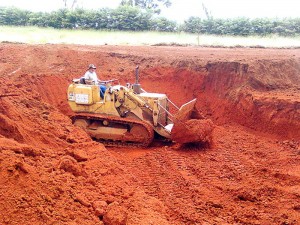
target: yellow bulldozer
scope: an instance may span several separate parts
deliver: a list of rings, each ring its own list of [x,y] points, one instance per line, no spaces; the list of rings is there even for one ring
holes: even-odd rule
[[[145,147],[151,144],[155,136],[162,137],[167,140],[176,141],[183,143],[189,142],[208,141],[212,128],[211,123],[204,119],[195,109],[196,98],[178,108],[165,94],[159,93],[149,93],[142,89],[139,83],[138,66],[135,71],[135,84],[128,83],[124,86],[118,84],[114,84],[116,80],[112,80],[105,82],[107,88],[102,99],[100,95],[99,85],[92,85],[82,84],[79,79],[74,79],[68,88],[67,96],[69,105],[74,113],[71,117],[73,124],[83,128],[91,137],[107,146],[136,146]],[[200,120],[202,129],[198,135],[197,133],[199,122]],[[174,109],[175,113],[172,114],[169,109],[171,105]],[[198,124],[196,128],[195,130],[195,124]]]

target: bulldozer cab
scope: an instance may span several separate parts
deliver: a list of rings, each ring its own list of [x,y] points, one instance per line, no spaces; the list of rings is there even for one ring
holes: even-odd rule
[[[80,83],[80,79],[75,79],[69,87],[68,90],[68,101],[73,101],[77,104],[90,105],[95,103],[101,100],[100,97],[99,93],[99,89],[98,85],[90,85],[82,84]]]
[[[78,113],[86,112],[87,113],[102,113],[110,115],[119,116],[119,114],[116,108],[114,103],[115,101],[115,97],[112,93],[108,93],[108,91],[104,94],[104,98],[100,98],[100,90],[99,85],[92,85],[80,84],[79,79],[75,79],[68,87],[68,102],[73,112]]]

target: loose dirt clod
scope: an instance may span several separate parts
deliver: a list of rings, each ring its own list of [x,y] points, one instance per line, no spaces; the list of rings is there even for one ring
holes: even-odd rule
[[[171,134],[173,142],[174,141],[181,144],[194,143],[194,144],[198,143],[206,143],[210,144],[212,141],[212,133],[215,126],[211,119],[206,119],[196,108],[191,106],[189,107],[182,107],[175,116],[174,122],[174,126]]]
[[[175,124],[172,130],[172,140],[182,144],[191,143],[210,143],[212,140],[212,132],[215,126],[211,120],[209,119],[203,119],[201,120],[194,119],[184,122],[180,122],[182,123]]]

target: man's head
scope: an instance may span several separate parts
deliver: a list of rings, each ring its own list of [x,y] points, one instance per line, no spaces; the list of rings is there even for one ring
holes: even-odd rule
[[[96,69],[96,66],[94,64],[90,64],[88,68],[88,70],[92,70],[91,71]]]

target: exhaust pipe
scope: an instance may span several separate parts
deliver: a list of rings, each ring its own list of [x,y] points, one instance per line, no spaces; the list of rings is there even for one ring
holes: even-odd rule
[[[135,82],[132,87],[133,87],[133,89],[134,93],[138,94],[142,93],[141,86],[139,83],[139,66],[137,66],[135,70]]]

